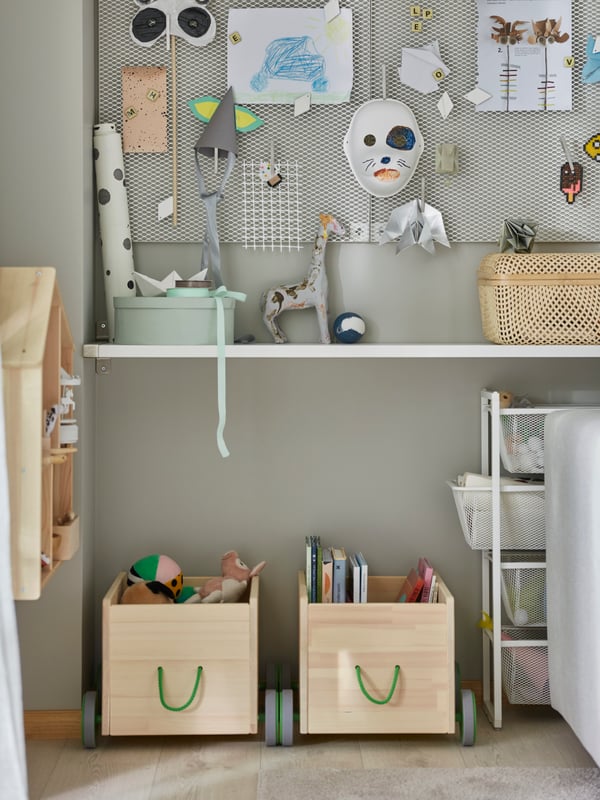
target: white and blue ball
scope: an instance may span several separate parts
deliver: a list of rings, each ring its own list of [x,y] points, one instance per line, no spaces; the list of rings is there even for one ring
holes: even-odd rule
[[[366,329],[365,322],[361,316],[352,312],[346,312],[341,314],[335,319],[333,329],[335,338],[340,342],[346,344],[350,344],[358,342],[364,334]]]

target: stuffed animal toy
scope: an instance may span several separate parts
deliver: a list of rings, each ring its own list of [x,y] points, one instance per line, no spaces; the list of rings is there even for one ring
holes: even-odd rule
[[[199,590],[200,603],[224,603],[237,602],[244,592],[251,578],[261,572],[266,565],[264,560],[251,569],[240,559],[237,551],[229,551],[222,556],[221,563],[222,577],[209,579]]]
[[[136,561],[131,567],[127,576],[127,582],[129,587],[139,584],[146,584],[146,591],[130,592],[126,601],[125,596],[129,590],[124,591],[122,602],[137,603],[157,603],[158,594],[162,594],[172,602],[179,604],[199,602],[200,599],[196,590],[188,586],[183,587],[183,573],[178,563],[168,556],[159,554],[153,554]]]
[[[150,581],[148,582],[138,582],[127,586],[122,595],[121,600],[121,604],[173,604],[174,600],[165,590],[164,585],[157,581]]]

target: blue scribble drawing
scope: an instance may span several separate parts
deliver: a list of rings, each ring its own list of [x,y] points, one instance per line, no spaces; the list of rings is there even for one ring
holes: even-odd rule
[[[307,36],[299,37],[286,37],[273,40],[265,49],[265,57],[260,71],[251,78],[250,85],[255,92],[261,92],[265,90],[269,78],[311,82],[312,90],[316,92],[325,92],[328,87],[328,81],[325,75],[325,58],[319,54],[311,37]]]

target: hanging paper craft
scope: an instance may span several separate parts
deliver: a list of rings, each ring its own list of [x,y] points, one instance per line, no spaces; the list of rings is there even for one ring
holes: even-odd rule
[[[237,139],[233,93],[230,87],[216,108],[194,148],[196,178],[200,196],[205,208],[206,216],[206,228],[203,244],[201,266],[208,274],[208,278],[212,280],[216,290],[212,294],[216,300],[217,322],[217,350],[218,400],[219,420],[217,428],[217,440],[219,451],[224,458],[229,454],[223,435],[226,418],[226,391],[224,317],[223,297],[245,300],[246,296],[240,293],[228,292],[224,284],[220,267],[220,248],[217,224],[217,207],[222,198],[227,181],[235,165],[237,156]],[[217,170],[219,159],[226,159],[225,170],[217,189],[211,192],[207,191],[202,165],[202,157],[208,158],[208,163]]]
[[[582,82],[588,84],[600,82],[600,48],[598,48],[598,41],[599,37],[588,35],[586,46],[586,61],[584,64],[581,75]]]
[[[436,146],[435,169],[436,174],[455,175],[459,173],[459,168],[458,149],[457,145],[450,143],[441,143]]]
[[[521,219],[508,219],[504,221],[499,241],[500,253],[510,249],[516,253],[528,253],[532,251],[538,226],[534,223]]]
[[[203,122],[209,122],[217,108],[220,101],[216,98],[209,95],[208,95],[188,101],[188,105],[195,116]],[[257,116],[254,112],[242,105],[235,104],[235,124],[237,132],[249,132],[254,130],[264,124],[264,121]]]
[[[392,211],[385,229],[382,233],[379,241],[380,245],[394,241],[396,242],[396,254],[409,247],[418,244],[431,254],[435,253],[435,242],[450,248],[441,213],[435,208],[424,202],[420,197],[409,202]]]
[[[144,66],[133,66],[122,68],[123,152],[145,152],[166,152],[168,148],[167,141],[167,102],[166,69],[162,67]]]
[[[344,9],[328,23],[323,8],[254,8],[250,9],[230,9],[228,19],[228,82],[233,88],[237,99],[242,102],[269,104],[293,104],[298,96],[309,92],[312,104],[347,102],[350,98],[353,74],[352,57],[352,9]],[[240,37],[235,44],[230,37],[235,33]]]
[[[211,117],[203,133],[195,145],[195,168],[200,197],[204,204],[206,212],[206,226],[202,255],[202,268],[208,268],[216,289],[223,284],[220,266],[220,253],[216,209],[223,196],[225,186],[235,164],[237,156],[237,142],[233,94],[231,86]],[[218,189],[212,192],[207,191],[201,164],[201,155],[210,158],[210,164],[217,168],[219,159],[226,159],[226,167]]]
[[[581,192],[582,186],[583,169],[581,164],[573,161],[572,164],[564,163],[561,168],[560,181],[560,186],[561,190],[565,195],[568,204],[573,204],[576,196]]]
[[[140,9],[133,18],[130,25],[130,36],[135,43],[148,48],[164,36],[176,36],[195,46],[204,46],[208,44],[214,39],[216,28],[214,17],[206,8],[207,3],[196,0],[133,0]]]
[[[353,173],[359,184],[371,194],[378,197],[389,197],[400,191],[412,177],[424,147],[423,139],[412,111],[402,102],[391,99],[377,99],[366,102],[358,108],[352,119],[344,140],[344,149]]]
[[[573,62],[571,51],[571,0],[478,0],[478,84],[492,95],[490,99],[477,105],[477,111],[571,110],[571,86]]]
[[[448,93],[445,90],[437,104],[438,110],[443,119],[447,119],[454,105]]]
[[[411,87],[424,94],[432,93],[439,90],[441,81],[450,74],[450,70],[441,58],[438,40],[422,47],[403,47],[401,53],[401,65],[398,70],[399,78],[402,83]]]
[[[597,134],[589,139],[584,146],[584,150],[589,157],[596,161],[600,161],[600,134]]]
[[[567,162],[562,165],[560,177],[560,186],[561,190],[565,195],[568,204],[573,204],[575,198],[581,191],[582,187],[583,169],[581,164],[573,161],[572,154],[565,135],[561,136],[561,142]]]

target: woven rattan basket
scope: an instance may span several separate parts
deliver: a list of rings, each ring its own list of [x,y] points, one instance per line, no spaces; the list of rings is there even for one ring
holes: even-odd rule
[[[600,342],[600,254],[584,253],[555,253],[517,254],[491,254],[482,259],[478,273],[479,296],[483,333],[486,338],[494,343],[519,345],[536,344],[595,344]]]

